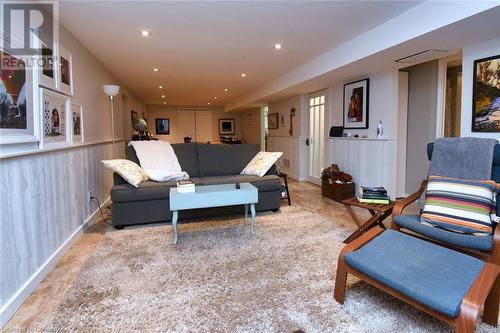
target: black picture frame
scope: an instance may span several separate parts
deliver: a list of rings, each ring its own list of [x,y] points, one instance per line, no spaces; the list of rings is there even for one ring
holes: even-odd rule
[[[235,133],[235,120],[233,119],[219,119],[219,134],[222,135],[234,135]]]
[[[170,135],[170,122],[169,118],[156,118],[155,121],[155,131],[156,135]]]
[[[278,113],[271,113],[267,115],[268,119],[268,129],[278,129],[279,127],[279,117]]]
[[[369,78],[366,78],[344,84],[343,95],[343,109],[344,129],[369,129]]]
[[[493,122],[489,121],[488,115],[496,112],[500,112],[500,89],[488,83],[488,81],[496,75],[500,77],[500,54],[498,55],[492,56],[475,60],[473,64],[473,88],[471,117],[472,115],[471,128],[471,132],[500,132],[500,122]],[[485,72],[482,78],[478,78],[478,66],[482,65],[487,68],[481,68]],[[498,68],[495,70],[488,68],[496,66],[491,66],[494,61]]]

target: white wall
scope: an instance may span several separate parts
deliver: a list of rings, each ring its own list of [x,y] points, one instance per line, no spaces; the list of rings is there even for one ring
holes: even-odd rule
[[[0,201],[0,278],[0,328],[4,324],[37,286],[80,232],[85,223],[96,210],[95,202],[89,203],[87,194],[89,190],[103,203],[109,196],[109,192],[112,182],[112,173],[101,166],[100,160],[111,158],[111,145],[106,141],[111,140],[111,119],[109,101],[102,91],[102,85],[112,83],[121,85],[123,93],[129,97],[130,104],[139,111],[144,109],[142,102],[134,97],[74,36],[61,26],[60,33],[60,43],[72,53],[74,94],[71,100],[84,106],[84,132],[86,142],[94,142],[94,145],[83,145],[55,151],[39,152],[35,154],[0,159],[1,167],[0,182],[1,196],[5,199]],[[125,129],[120,95],[118,96],[116,106],[116,123],[117,137],[123,137]],[[123,142],[118,144],[117,154],[123,156]]]
[[[462,105],[461,128],[461,136],[466,137],[470,136],[475,137],[495,138],[500,141],[500,133],[490,133],[472,132],[471,128],[472,122],[473,94],[473,62],[476,60],[500,54],[500,38],[495,38],[497,39],[490,40],[477,44],[468,46],[463,49],[462,73]]]
[[[183,138],[180,136],[178,128],[178,113],[183,112],[178,109],[195,109],[212,110],[212,141],[216,142],[220,141],[219,134],[219,119],[235,119],[235,137],[242,138],[242,119],[240,113],[230,112],[224,112],[223,108],[219,107],[182,106],[168,105],[147,105],[147,117],[148,129],[151,134],[161,140],[170,142],[171,143],[179,143],[183,142]],[[170,118],[170,135],[157,135],[155,132],[155,118]]]

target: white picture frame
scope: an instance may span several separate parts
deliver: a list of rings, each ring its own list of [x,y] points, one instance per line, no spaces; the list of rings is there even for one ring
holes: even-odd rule
[[[4,153],[6,145],[16,145],[21,150],[20,144],[31,144],[40,142],[39,111],[39,105],[37,102],[39,97],[38,86],[39,82],[37,68],[28,66],[24,68],[22,76],[24,77],[23,82],[19,88],[0,79],[0,148]],[[0,57],[9,56],[27,63],[29,61],[24,57],[12,56],[5,51],[3,47],[4,43],[11,43],[18,46],[16,42],[12,40],[8,41],[0,33]],[[11,73],[1,76],[16,80],[16,75],[22,70],[10,70]],[[16,118],[23,118],[26,120],[17,125],[8,120],[13,117]],[[18,101],[20,96],[25,100],[24,106],[24,110],[20,109]],[[6,105],[11,101],[10,106]],[[0,71],[5,71],[1,67]],[[10,148],[6,150],[13,151]]]
[[[72,135],[71,143],[74,144],[83,143],[84,141],[83,110],[83,106],[76,103],[72,103],[71,106],[71,137]]]
[[[71,109],[71,101],[69,96],[44,88],[40,88],[41,133],[41,143],[40,148],[44,149],[49,148],[65,146],[71,144],[72,117],[70,113]]]
[[[34,36],[33,40],[36,46],[34,46],[40,50],[37,61],[37,65],[40,66],[48,65],[49,68],[45,67],[44,68],[40,67],[36,70],[38,71],[39,85],[46,88],[54,90],[59,90],[59,81],[58,58],[58,47],[56,42],[49,46],[44,43],[38,36]],[[50,50],[49,54],[44,54],[44,50]],[[50,57],[51,61],[47,59]]]
[[[57,66],[58,72],[58,89],[61,93],[72,96],[73,94],[73,81],[72,60],[72,56],[70,52],[60,44],[56,44],[57,46],[57,56],[58,62]]]

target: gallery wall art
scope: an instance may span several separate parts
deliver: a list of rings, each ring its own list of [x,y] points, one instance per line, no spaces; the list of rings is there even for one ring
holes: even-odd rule
[[[84,138],[83,117],[83,106],[81,105],[72,103],[71,105],[72,123],[72,143],[80,143],[84,142]]]
[[[344,127],[352,129],[365,129],[369,127],[369,79],[364,79],[344,84],[343,101]]]
[[[234,135],[235,133],[235,128],[234,119],[219,119],[219,134],[222,135]]]
[[[58,44],[58,60],[59,69],[58,82],[59,82],[58,86],[60,92],[69,95],[73,95],[73,84],[72,61],[72,56],[70,52],[65,48],[62,45]]]
[[[67,96],[47,89],[41,88],[41,106],[43,123],[42,148],[59,145],[64,145],[69,143],[71,138],[72,124],[72,115],[70,115],[71,106],[69,97]]]
[[[268,121],[268,129],[278,129],[279,127],[279,117],[278,113],[271,113],[267,115]]]
[[[473,90],[472,130],[474,132],[500,132],[500,55],[490,57],[481,59],[474,61]]]
[[[156,134],[159,135],[170,135],[170,122],[169,118],[156,118],[155,120],[155,124]]]

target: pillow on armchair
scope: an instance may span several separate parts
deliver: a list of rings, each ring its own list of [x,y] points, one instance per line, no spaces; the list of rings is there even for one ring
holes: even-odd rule
[[[424,207],[420,219],[421,223],[454,232],[479,236],[484,236],[491,235],[494,229],[494,223],[498,222],[496,215],[496,206],[497,184],[491,180],[478,181],[470,180],[464,180],[435,176],[429,176]]]

